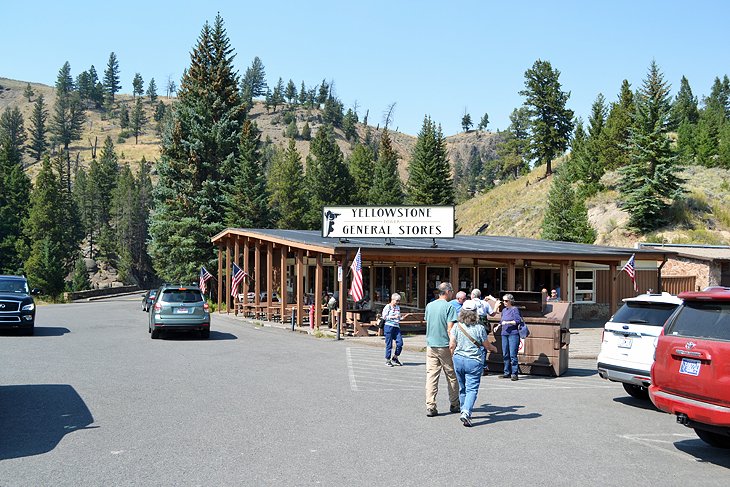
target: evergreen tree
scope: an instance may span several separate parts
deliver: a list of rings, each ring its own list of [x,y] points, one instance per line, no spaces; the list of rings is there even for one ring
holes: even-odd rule
[[[269,228],[273,222],[268,204],[269,197],[260,149],[261,144],[260,133],[255,124],[246,119],[243,124],[240,140],[238,162],[234,172],[233,184],[228,195],[226,221],[226,227],[261,228]]]
[[[273,106],[273,111],[276,112],[278,106],[283,105],[284,101],[284,84],[282,78],[280,77],[277,84],[274,88],[273,93],[271,97],[271,103]]]
[[[90,247],[89,254],[90,259],[95,257],[95,248],[98,236],[96,232],[96,224],[98,220],[98,192],[96,187],[91,183],[90,179],[83,167],[80,167],[76,173],[73,188],[73,196],[77,209],[83,235],[83,239],[87,239]],[[91,173],[98,174],[98,162],[95,160],[91,160],[89,171]]]
[[[305,218],[305,223],[309,229],[318,229],[321,225],[321,211],[324,206],[349,204],[352,185],[352,180],[344,160],[343,155],[334,138],[334,134],[331,127],[324,125],[318,131],[311,143],[311,152],[307,158],[306,171],[306,179],[309,192],[309,210]]]
[[[356,130],[357,116],[352,109],[348,109],[347,113],[343,116],[342,127],[346,140],[353,141],[357,140],[357,132]]]
[[[311,129],[308,123],[309,122],[305,122],[301,132],[301,138],[306,141],[312,140],[311,139]]]
[[[118,159],[111,136],[107,136],[100,154],[98,165],[90,165],[89,179],[91,185],[95,188],[94,192],[95,204],[97,209],[96,213],[95,232],[98,236],[98,246],[102,252],[108,255],[114,252],[116,248],[115,243],[116,239],[112,230],[112,196],[117,184],[119,169]]]
[[[56,84],[56,102],[54,106],[54,111],[50,126],[50,132],[53,134],[55,141],[63,146],[64,151],[68,153],[70,142],[80,139],[85,119],[78,94],[73,91],[73,84],[70,73],[70,66],[67,61],[59,72]]]
[[[159,277],[164,280],[177,281],[193,279],[199,271],[201,264],[211,265],[215,257],[209,238],[225,228],[225,213],[227,209],[227,196],[235,172],[241,129],[245,115],[241,100],[236,73],[232,65],[233,54],[221,17],[217,16],[212,27],[206,22],[191,55],[191,64],[183,76],[171,121],[164,126],[161,158],[157,165],[159,179],[155,191],[155,207],[151,217],[149,250]]]
[[[134,99],[137,95],[142,96],[144,92],[144,84],[143,79],[140,73],[135,73],[132,83],[133,89],[133,97]]]
[[[162,122],[166,112],[166,107],[164,103],[160,100],[157,104],[155,108],[155,112],[153,116],[153,118],[157,123]]]
[[[686,77],[682,76],[680,87],[671,110],[670,127],[676,129],[682,122],[686,121],[692,124],[697,123],[699,116],[697,97],[693,95],[690,85]]]
[[[591,244],[595,241],[596,231],[590,226],[585,205],[582,199],[576,197],[574,190],[571,186],[569,178],[560,171],[554,177],[549,191],[546,211],[542,224],[541,239]]]
[[[324,104],[327,100],[330,94],[329,86],[325,79],[324,79],[319,87],[316,101],[320,104]]]
[[[88,71],[83,71],[77,76],[76,81],[76,88],[79,94],[81,100],[84,102],[92,101],[94,86],[91,81],[90,75]]]
[[[485,187],[492,187],[495,180],[515,179],[529,170],[529,164],[526,158],[528,153],[529,141],[529,113],[526,107],[513,110],[509,117],[511,122],[507,129],[503,134],[502,142],[497,146],[497,160],[489,161],[484,168]]]
[[[157,100],[158,95],[157,94],[157,90],[155,80],[154,78],[151,78],[146,93],[149,98],[150,104],[154,104]]]
[[[129,111],[126,103],[121,103],[119,112],[119,116],[120,128],[124,130],[125,129],[129,128],[130,124],[130,120]]]
[[[22,262],[27,249],[28,242],[22,232],[28,213],[31,188],[30,180],[22,169],[20,154],[13,142],[14,137],[6,132],[6,128],[3,125],[0,129],[0,274],[14,274],[20,272],[23,266]],[[9,109],[5,109],[7,114]]]
[[[112,191],[110,203],[110,224],[113,229],[115,238],[115,245],[119,259],[117,266],[120,277],[125,284],[132,284],[136,280],[134,277],[133,248],[139,236],[135,234],[136,217],[138,216],[137,205],[139,194],[135,179],[128,164],[123,165],[119,171],[115,187]]]
[[[285,91],[285,95],[289,103],[290,104],[294,104],[296,102],[297,98],[297,90],[293,80],[290,79],[286,87]]]
[[[307,92],[304,81],[302,81],[298,96],[298,100],[299,104],[303,106],[306,103],[307,99]]]
[[[486,130],[487,127],[489,122],[489,117],[487,113],[485,113],[481,119],[479,124],[478,127],[479,130]]]
[[[265,68],[260,58],[257,55],[253,60],[251,65],[245,72],[242,82],[242,91],[244,91],[248,88],[251,97],[255,98],[266,94],[268,87],[265,78]]]
[[[292,120],[288,125],[285,131],[285,136],[291,139],[295,139],[300,136],[299,135],[298,128],[295,120]]]
[[[573,130],[573,111],[565,107],[571,92],[563,92],[559,81],[560,71],[553,69],[548,61],[537,60],[530,69],[525,72],[525,90],[519,91],[520,95],[527,97],[524,104],[528,108],[530,119],[530,151],[532,158],[536,160],[536,165],[546,164],[546,175],[550,175],[552,171],[551,161],[567,149],[570,135]]]
[[[472,118],[471,120],[471,115],[467,113],[465,113],[461,121],[462,128],[464,132],[468,132],[473,125]]]
[[[38,95],[33,106],[33,112],[30,118],[30,142],[28,145],[29,154],[39,163],[48,146],[45,134],[49,131],[45,124],[48,119],[48,111],[46,107],[45,99],[42,95]]]
[[[667,221],[668,209],[672,201],[682,193],[681,182],[676,173],[676,156],[672,152],[667,134],[671,106],[669,96],[669,89],[656,63],[652,62],[648,74],[636,96],[636,116],[634,125],[630,130],[629,147],[630,163],[620,169],[622,176],[619,187],[624,203],[624,207],[630,214],[630,225],[642,231],[647,231],[658,227]]]
[[[74,267],[74,271],[72,277],[71,287],[72,291],[82,291],[91,289],[91,284],[83,256],[79,255],[77,259]]]
[[[131,125],[132,131],[135,137],[135,144],[139,143],[138,142],[138,137],[142,132],[143,127],[147,124],[147,119],[143,109],[142,103],[142,99],[137,99],[135,105],[132,115]]]
[[[375,166],[375,155],[370,147],[357,143],[354,148],[351,155],[348,160],[348,167],[349,171],[352,176],[354,185],[352,193],[352,204],[357,205],[368,205],[370,201],[370,192],[373,185]]]
[[[718,158],[716,166],[727,169],[730,169],[730,123],[725,123],[721,129],[719,135]]]
[[[630,128],[633,124],[636,109],[634,100],[634,96],[628,81],[624,80],[621,87],[618,101],[612,104],[606,121],[605,127],[602,131],[601,142],[603,155],[605,162],[606,170],[614,169],[625,166],[629,163],[629,153],[628,148]]]
[[[119,64],[115,53],[111,51],[108,61],[106,70],[104,72],[104,76],[103,85],[107,103],[112,104],[115,98],[115,94],[121,89],[120,80]]]
[[[30,84],[28,82],[24,91],[24,95],[28,100],[29,103],[32,102],[32,98],[35,94],[35,93]]]
[[[272,162],[267,183],[269,198],[269,206],[274,213],[275,223],[276,228],[287,229],[303,229],[307,227],[303,224],[308,208],[307,191],[302,161],[293,140],[290,140],[288,147],[285,151],[277,151]]]
[[[22,158],[25,151],[25,143],[27,136],[24,127],[24,120],[19,108],[16,106],[12,108],[6,107],[0,118],[0,146],[10,161],[14,161],[18,164],[22,164]]]
[[[169,101],[170,96],[174,94],[177,90],[177,86],[175,82],[171,77],[172,76],[168,76],[168,79],[166,85],[166,96]]]
[[[342,102],[334,96],[329,96],[325,102],[323,110],[323,120],[325,123],[330,124],[334,127],[343,128],[344,110]]]
[[[29,279],[46,294],[52,296],[58,296],[64,289],[64,280],[66,273],[64,265],[65,256],[62,247],[64,238],[62,225],[65,219],[61,193],[62,185],[54,173],[51,165],[50,158],[45,157],[30,198],[30,212],[25,230],[28,239],[32,244],[29,255],[25,263],[25,270]]]
[[[89,84],[91,87],[91,94],[90,98],[94,103],[96,108],[100,108],[103,104],[104,98],[104,92],[103,85],[100,81],[97,73],[93,64],[88,71],[89,75]]]
[[[605,171],[605,157],[603,151],[603,132],[606,121],[606,111],[605,100],[602,94],[599,94],[593,104],[589,121],[587,138],[577,144],[573,144],[573,153],[571,159],[571,167],[574,172],[574,176],[583,181],[584,185],[581,188],[581,197],[591,196],[602,189],[600,181]]]
[[[431,121],[430,117],[426,116],[416,142],[408,168],[409,175],[407,186],[408,202],[415,205],[454,205],[454,190],[449,163],[447,158],[445,142],[440,126],[438,127]]]
[[[153,203],[153,189],[151,177],[151,164],[143,157],[140,162],[139,166],[139,170],[136,178],[138,199],[135,207],[137,214],[134,220],[134,237],[132,249],[133,261],[133,271],[138,283],[145,288],[155,281],[155,276],[150,256],[147,249],[147,244],[149,240],[149,219]]]
[[[398,205],[403,204],[404,200],[403,187],[399,174],[398,167],[398,155],[393,147],[388,128],[383,130],[378,147],[378,154],[375,164],[372,185],[369,196],[369,203],[375,205]]]

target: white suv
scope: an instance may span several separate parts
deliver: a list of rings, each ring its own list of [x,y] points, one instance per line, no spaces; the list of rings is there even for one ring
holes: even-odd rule
[[[682,303],[681,299],[666,292],[659,294],[645,294],[623,300],[624,304],[604,326],[601,347],[597,362],[598,373],[601,378],[622,383],[627,393],[636,398],[648,399],[648,387],[651,383],[650,373],[658,337],[666,321]]]

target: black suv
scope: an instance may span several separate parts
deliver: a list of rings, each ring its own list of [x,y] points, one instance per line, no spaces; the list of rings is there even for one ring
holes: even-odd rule
[[[37,289],[29,290],[25,277],[20,276],[0,275],[0,330],[19,330],[28,335],[34,335],[35,309],[35,304],[32,295],[40,293]]]

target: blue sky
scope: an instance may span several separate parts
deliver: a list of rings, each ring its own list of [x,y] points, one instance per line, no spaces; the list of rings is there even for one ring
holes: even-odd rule
[[[53,84],[60,67],[69,60],[74,76],[94,64],[100,77],[113,50],[119,59],[123,92],[130,93],[132,76],[138,71],[147,83],[152,76],[161,92],[169,75],[178,83],[203,24],[221,13],[236,56],[234,63],[241,76],[256,55],[263,61],[270,86],[280,78],[312,86],[324,79],[334,80],[336,93],[347,108],[357,103],[361,120],[367,109],[372,126],[382,121],[387,106],[396,103],[392,127],[416,136],[426,114],[442,126],[445,135],[457,134],[465,109],[476,123],[488,112],[491,130],[506,129],[511,111],[523,103],[524,72],[538,59],[548,60],[559,72],[563,89],[572,93],[567,105],[585,120],[598,93],[614,102],[623,79],[628,79],[634,89],[640,85],[652,60],[656,61],[675,93],[684,74],[698,97],[708,94],[714,77],[730,74],[730,51],[726,35],[730,2],[718,1],[524,1],[380,1],[283,1],[141,2],[134,0],[114,3],[113,14],[107,14],[109,3],[69,0],[65,2],[5,2],[2,8],[0,77]]]

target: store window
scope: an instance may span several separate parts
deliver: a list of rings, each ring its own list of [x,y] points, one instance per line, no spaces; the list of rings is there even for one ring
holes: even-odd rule
[[[575,269],[575,285],[574,298],[576,303],[595,303],[595,274],[593,270],[579,270]]]
[[[473,276],[473,268],[465,268],[461,267],[463,268],[459,268],[459,278],[457,283],[452,283],[455,291],[463,291],[469,294],[474,287]]]
[[[438,286],[443,282],[450,282],[451,268],[449,267],[427,267],[427,271],[426,298],[426,302],[430,302],[438,298]],[[451,286],[455,286],[453,282]]]
[[[375,267],[374,278],[375,287],[374,290],[374,302],[386,303],[390,300],[392,285],[392,277],[393,275],[391,267]]]
[[[507,268],[484,267],[480,267],[478,271],[478,286],[482,293],[482,296],[499,296],[501,291],[505,290]]]
[[[395,270],[396,282],[396,292],[401,295],[401,304],[404,305],[417,306],[418,288],[417,278],[418,270],[416,266],[397,266]]]

